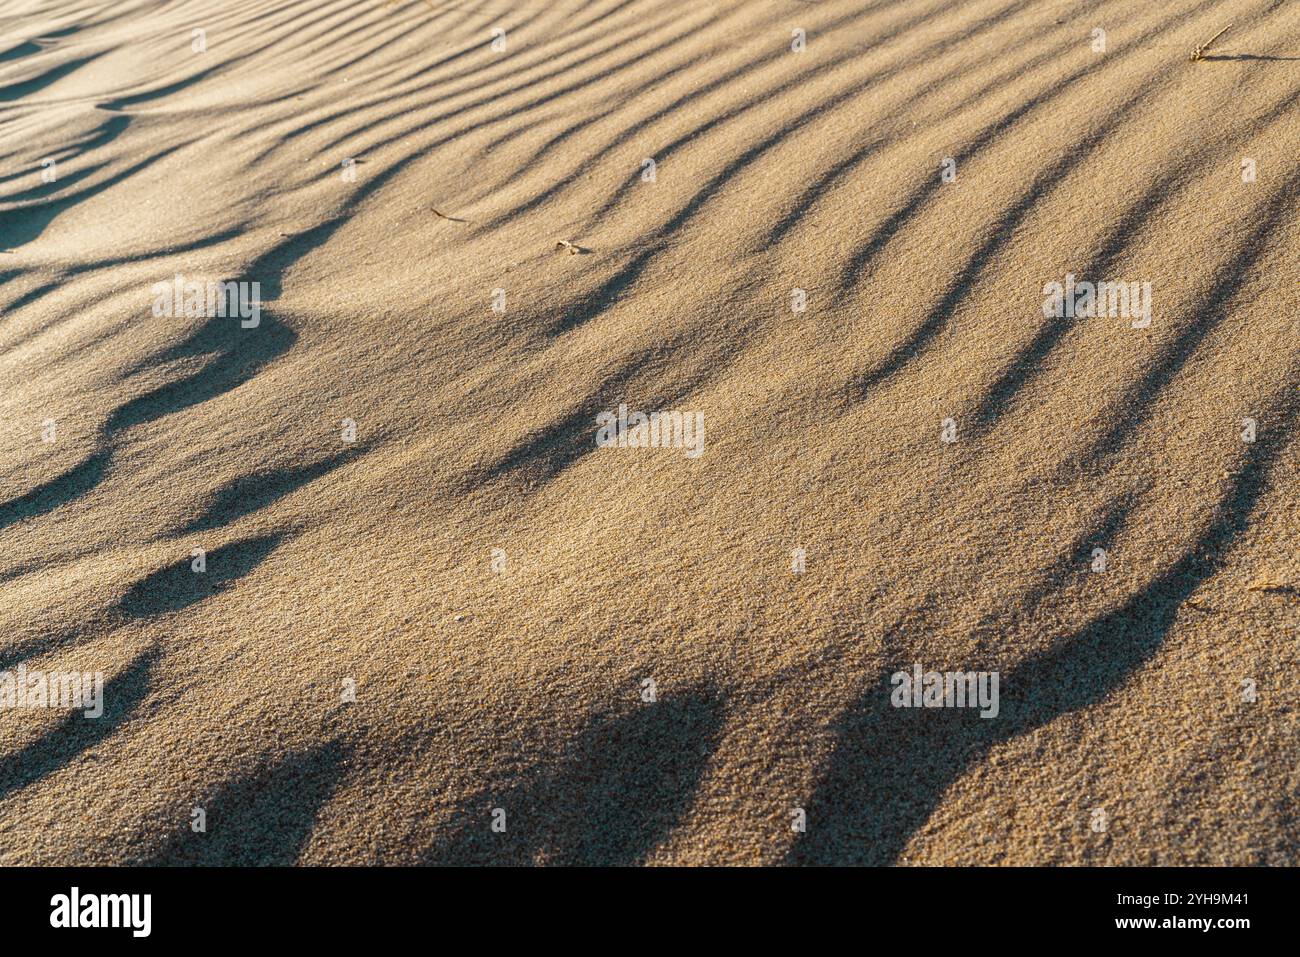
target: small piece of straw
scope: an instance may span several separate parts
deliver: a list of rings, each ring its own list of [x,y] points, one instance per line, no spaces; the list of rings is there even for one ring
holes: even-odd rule
[[[1190,60],[1194,62],[1203,59],[1205,54],[1213,43],[1219,39],[1230,27],[1231,23],[1223,28],[1206,42],[1197,47],[1191,55]]]

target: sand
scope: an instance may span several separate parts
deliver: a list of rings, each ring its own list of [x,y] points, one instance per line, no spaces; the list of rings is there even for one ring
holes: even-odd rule
[[[1296,415],[1300,410],[1300,6],[1278,0],[698,2],[694,0],[261,0],[100,3],[0,2],[0,671],[103,673],[103,716],[38,706],[0,710],[0,864],[1300,864]],[[894,706],[892,676],[914,669],[999,674],[999,712]],[[1150,325],[1120,315],[1045,316],[1046,286],[1074,280],[1150,283]],[[597,416],[620,408],[703,417],[702,445],[655,448],[597,444]],[[259,283],[258,320],[154,308],[177,278]],[[1231,22],[1201,61],[1189,54]]]

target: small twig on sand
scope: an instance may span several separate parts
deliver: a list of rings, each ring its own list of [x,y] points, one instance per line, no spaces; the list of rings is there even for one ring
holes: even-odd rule
[[[464,219],[453,217],[443,213],[436,208],[430,207],[431,210],[439,217],[446,220],[458,223],[470,223],[471,221]]]
[[[1231,22],[1223,28],[1206,42],[1197,47],[1191,55],[1189,59],[1193,62],[1204,59],[1205,54],[1214,42],[1218,40],[1231,26]]]
[[[1247,590],[1252,592],[1281,593],[1294,593],[1297,591],[1296,587],[1284,582],[1269,580],[1259,580],[1248,585]]]

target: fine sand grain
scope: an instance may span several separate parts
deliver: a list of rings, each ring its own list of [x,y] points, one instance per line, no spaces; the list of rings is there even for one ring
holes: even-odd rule
[[[46,708],[0,709],[0,863],[1298,864],[1300,373],[1300,3],[1277,0],[755,0],[177,0],[0,0],[0,672],[103,672],[103,717]],[[892,675],[913,670],[998,672],[1000,712],[894,707]],[[1150,283],[1151,319],[1044,316],[1045,285],[1075,279]],[[702,444],[692,449],[601,447],[596,416],[623,407],[703,418]],[[176,278],[260,284],[258,324],[153,309]]]

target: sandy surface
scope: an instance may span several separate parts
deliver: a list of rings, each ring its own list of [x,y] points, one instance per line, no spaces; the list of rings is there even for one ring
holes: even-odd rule
[[[0,11],[0,670],[104,672],[104,716],[30,707],[0,710],[0,864],[159,863],[1300,864],[1297,508],[1300,394],[1300,5],[1279,0],[699,2],[695,0],[7,2]],[[891,674],[923,669],[999,672],[1000,713],[891,706]],[[619,409],[702,413],[704,450],[598,447],[595,416]],[[1043,316],[1044,286],[1065,278],[1150,282],[1153,318]],[[261,321],[154,314],[155,282],[260,282]],[[1230,21],[1205,60],[1188,54]]]

